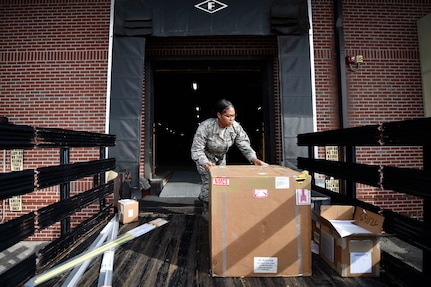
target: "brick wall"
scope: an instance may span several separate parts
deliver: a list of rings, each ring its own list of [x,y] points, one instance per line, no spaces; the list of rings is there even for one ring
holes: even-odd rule
[[[0,5],[0,115],[8,117],[11,123],[35,126],[64,128],[94,132],[105,132],[106,92],[110,12],[110,0],[93,1],[21,0],[9,1],[1,0]],[[10,212],[7,199],[0,208],[3,212],[3,205],[6,211],[5,221],[28,212],[34,211],[59,199],[58,186],[23,195],[23,212]],[[39,149],[24,151],[24,169],[55,165],[59,163],[59,149]],[[99,158],[99,148],[93,149],[71,149],[71,162],[95,159]],[[37,233],[30,239],[39,240],[49,240],[59,235],[59,223],[50,228]],[[71,218],[72,227],[98,211],[98,205],[92,205]],[[71,196],[92,186],[92,180],[84,180],[71,184]],[[6,171],[10,171],[10,154],[6,151],[6,157],[0,154],[1,162],[6,162]]]
[[[13,123],[53,127],[63,127],[98,132],[104,132],[105,119],[107,64],[110,1],[23,1],[2,1],[1,7],[0,30],[2,36],[0,40],[1,82],[2,114],[9,117]]]
[[[347,70],[348,122],[349,127],[424,117],[418,43],[416,29],[416,21],[431,12],[431,2],[419,0],[349,0],[343,2],[343,23],[346,55],[364,55],[364,63],[358,71]],[[317,120],[318,130],[334,129],[339,127],[336,68],[336,50],[334,44],[334,25],[333,0],[312,1],[315,52],[317,107]],[[389,165],[422,169],[422,149],[413,147],[401,149],[384,147],[380,148],[358,148],[357,153],[358,163]],[[422,201],[417,198],[361,185],[357,185],[359,199],[418,218],[422,217]]]

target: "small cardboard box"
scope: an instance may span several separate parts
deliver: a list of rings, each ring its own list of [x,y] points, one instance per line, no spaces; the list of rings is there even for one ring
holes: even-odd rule
[[[211,272],[212,276],[229,277],[310,276],[312,272],[311,247],[311,194],[310,189],[311,177],[306,173],[302,173],[283,167],[274,165],[268,166],[231,165],[233,166],[215,166],[210,169],[210,202],[209,206],[210,218],[209,222],[210,234],[211,262]]]
[[[318,244],[319,248],[320,257],[334,269],[343,277],[378,277],[380,274],[380,249],[379,240],[381,233],[384,217],[360,207],[356,207],[348,205],[322,205],[320,214],[314,213],[316,220],[313,224],[313,240]]]
[[[139,205],[138,201],[130,199],[123,199],[118,201],[118,203],[119,221],[123,223],[124,224],[133,222],[138,221],[139,211]]]

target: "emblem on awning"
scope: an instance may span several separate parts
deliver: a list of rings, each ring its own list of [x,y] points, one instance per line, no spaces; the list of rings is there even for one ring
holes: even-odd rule
[[[228,7],[228,5],[218,1],[214,0],[208,0],[206,1],[205,1],[195,5],[194,7],[211,14],[219,11],[227,7]]]

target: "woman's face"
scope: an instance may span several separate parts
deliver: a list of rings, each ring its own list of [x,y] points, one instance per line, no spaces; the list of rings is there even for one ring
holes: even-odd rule
[[[235,119],[236,113],[235,115],[235,110],[233,107],[225,110],[223,114],[217,113],[218,121],[219,121],[219,125],[221,128],[225,128],[226,127],[231,126]]]

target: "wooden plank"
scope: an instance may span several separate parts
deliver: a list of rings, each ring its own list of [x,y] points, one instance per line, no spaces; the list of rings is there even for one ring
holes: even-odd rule
[[[201,201],[196,198],[178,197],[171,197],[159,198],[161,197],[151,195],[145,197],[139,201],[139,206],[140,212],[143,216],[146,213],[152,213],[175,214],[179,213],[182,214],[201,214],[203,205]]]

